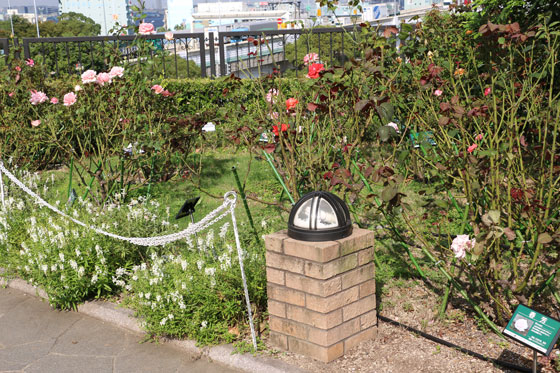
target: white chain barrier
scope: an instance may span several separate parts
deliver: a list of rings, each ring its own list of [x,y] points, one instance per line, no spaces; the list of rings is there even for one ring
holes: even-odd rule
[[[227,192],[224,196],[224,200],[223,204],[208,214],[198,222],[192,224],[187,228],[181,231],[167,235],[150,237],[128,237],[117,235],[89,225],[70,216],[47,202],[18,179],[8,170],[4,166],[3,161],[0,160],[0,191],[3,208],[5,206],[4,194],[3,173],[11,181],[23,191],[32,197],[36,203],[51,210],[76,224],[106,236],[141,246],[161,246],[186,238],[199,232],[218,222],[229,214],[231,214],[232,223],[237,249],[239,263],[240,267],[250,326],[253,346],[256,352],[257,346],[256,335],[253,320],[247,283],[243,263],[243,255],[238,232],[235,214],[235,209],[237,196],[234,191]]]

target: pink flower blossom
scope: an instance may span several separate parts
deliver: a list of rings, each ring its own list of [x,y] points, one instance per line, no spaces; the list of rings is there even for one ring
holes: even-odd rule
[[[26,61],[26,65],[32,67],[35,65],[34,60],[32,59],[27,59]]]
[[[303,57],[304,66],[305,65],[309,65],[310,63],[314,63],[319,61],[319,57],[317,53],[310,53]]]
[[[76,101],[76,95],[74,92],[70,92],[70,93],[65,94],[63,98],[64,106],[69,106],[73,105]]]
[[[475,138],[476,141],[479,141],[483,139],[483,134],[478,134]]]
[[[311,63],[308,68],[308,72],[307,77],[312,79],[316,79],[320,77],[320,75],[319,73],[324,70],[324,65],[319,63]]]
[[[52,97],[50,101],[52,104],[58,104],[59,100],[55,97]]]
[[[148,35],[153,34],[155,33],[154,26],[152,23],[148,23],[144,22],[139,25],[139,34],[144,35]]]
[[[442,90],[438,89],[436,89],[433,94],[436,96],[441,96],[443,94]]]
[[[479,145],[475,143],[473,144],[467,148],[468,153],[472,153],[478,146]]]
[[[275,97],[278,96],[278,91],[275,89],[271,88],[268,92],[266,96],[266,101],[270,103],[275,103],[276,100]]]
[[[484,89],[484,96],[488,96],[491,92],[491,88],[489,87],[488,87]]]
[[[97,73],[93,70],[88,70],[81,74],[82,84],[95,83],[97,80]]]
[[[160,94],[164,91],[163,86],[155,84],[157,85],[153,85],[151,88],[154,92],[156,94]]]
[[[36,127],[40,125],[41,124],[41,120],[34,120],[32,121],[31,122],[31,126]]]
[[[394,128],[397,133],[399,133],[399,131],[400,133],[399,128],[397,124],[393,122],[390,122],[386,125],[393,128]]]
[[[277,112],[272,112],[268,114],[269,118],[272,119],[278,119],[279,117],[279,113]]]
[[[48,100],[48,98],[46,94],[40,91],[32,90],[30,91],[31,95],[30,101],[32,105],[36,105],[44,102]]]
[[[16,71],[21,72],[21,67],[20,66],[16,66],[15,69]]]
[[[111,76],[107,73],[103,72],[104,73],[99,73],[96,80],[97,82],[100,86],[104,86],[106,83],[109,84],[113,81],[112,80]]]
[[[474,248],[476,241],[475,237],[471,240],[468,235],[459,235],[452,240],[451,248],[455,254],[455,258],[462,259],[465,257],[466,252]]]
[[[74,91],[77,92],[81,91],[82,89],[80,85],[76,85],[74,88]]]
[[[172,41],[174,39],[174,35],[173,32],[169,31],[165,33],[165,39],[169,41]]]
[[[15,93],[14,92],[10,92],[8,95],[9,97],[13,97]]]
[[[122,77],[124,72],[124,67],[114,66],[109,72],[110,77],[113,79],[117,77],[121,78]]]

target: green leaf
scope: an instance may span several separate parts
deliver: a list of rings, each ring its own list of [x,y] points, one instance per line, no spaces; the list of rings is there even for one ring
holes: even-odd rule
[[[505,39],[504,37],[500,37],[498,40],[498,43],[502,45],[504,44],[506,40]]]
[[[394,113],[394,108],[392,104],[388,102],[385,102],[381,104],[376,108],[381,119],[383,124],[385,124],[389,123],[393,119]]]
[[[500,220],[500,215],[501,215],[499,210],[490,210],[488,213],[488,215],[490,219],[495,225],[499,224]]]
[[[386,202],[388,202],[390,201],[397,195],[398,191],[395,185],[389,185],[388,186],[384,188],[381,194],[381,199]]]

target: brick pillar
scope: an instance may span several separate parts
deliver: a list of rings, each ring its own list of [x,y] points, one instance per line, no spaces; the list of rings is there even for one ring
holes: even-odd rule
[[[270,341],[275,347],[309,356],[324,362],[329,362],[339,357],[362,341],[376,337],[377,324],[373,254],[374,233],[368,230],[354,228],[351,236],[337,241],[317,242],[308,242],[296,240],[288,237],[285,230],[265,237],[268,290],[268,309],[270,316]]]

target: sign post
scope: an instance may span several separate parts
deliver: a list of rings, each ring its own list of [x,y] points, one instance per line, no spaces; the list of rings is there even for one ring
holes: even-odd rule
[[[533,372],[537,372],[537,351],[546,356],[551,353],[560,335],[560,321],[535,311],[523,305],[519,305],[516,309],[511,319],[503,331],[503,334],[525,345],[533,350]]]

